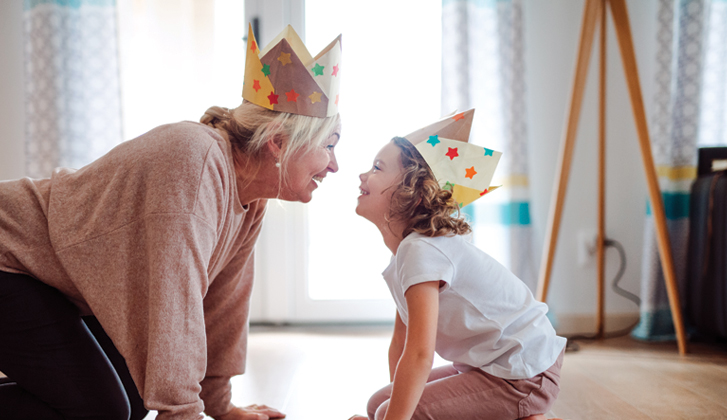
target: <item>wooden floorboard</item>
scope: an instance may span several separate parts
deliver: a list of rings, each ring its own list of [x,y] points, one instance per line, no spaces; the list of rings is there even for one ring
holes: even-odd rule
[[[567,419],[618,419],[647,420],[651,418],[626,402],[598,382],[581,373],[575,368],[569,365],[567,356],[563,368],[562,374],[560,395],[552,409],[552,414]]]
[[[587,377],[620,398],[626,406],[630,406],[654,418],[663,419],[712,419],[723,413],[725,408],[702,396],[699,389],[690,389],[684,386],[677,377],[662,373],[666,371],[673,371],[671,364],[681,362],[667,362],[653,363],[651,367],[644,365],[644,360],[624,358],[620,360],[591,358],[583,359],[572,358],[569,362],[574,370],[580,373],[579,377]],[[601,398],[599,393],[591,396]]]
[[[561,395],[552,412],[560,416],[575,419],[651,418],[656,419],[727,419],[727,351],[726,347],[693,343],[689,356],[678,356],[675,343],[643,343],[625,337],[582,344],[579,352],[566,353],[561,386]]]

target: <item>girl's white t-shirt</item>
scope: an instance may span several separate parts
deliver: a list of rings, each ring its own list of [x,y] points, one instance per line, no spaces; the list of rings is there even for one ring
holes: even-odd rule
[[[503,379],[527,379],[543,372],[552,366],[565,346],[567,339],[557,336],[546,314],[548,309],[546,304],[535,300],[529,288],[509,270],[461,236],[443,236],[431,238],[412,232],[400,244],[388,267],[382,272],[396,304],[398,312],[404,324],[408,324],[408,314],[405,293],[409,287],[423,282],[442,281],[447,283],[440,287],[438,324],[435,350],[444,359],[452,362],[461,373],[476,368]]]

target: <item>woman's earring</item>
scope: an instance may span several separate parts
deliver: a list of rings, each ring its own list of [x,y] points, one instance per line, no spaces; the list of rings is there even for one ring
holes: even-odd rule
[[[281,166],[281,164],[277,159],[276,157],[275,162],[275,166],[278,168],[282,167]]]

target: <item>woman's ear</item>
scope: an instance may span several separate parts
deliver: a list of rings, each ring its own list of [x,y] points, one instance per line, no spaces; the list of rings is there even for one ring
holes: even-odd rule
[[[284,139],[282,135],[276,133],[272,138],[268,140],[266,146],[268,150],[277,160],[280,156],[284,147]]]

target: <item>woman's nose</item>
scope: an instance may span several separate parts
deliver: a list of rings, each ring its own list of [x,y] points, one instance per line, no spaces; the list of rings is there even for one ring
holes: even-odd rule
[[[337,163],[337,158],[336,160],[335,154],[332,154],[331,158],[329,162],[328,168],[330,172],[335,173],[339,170],[339,167]]]

